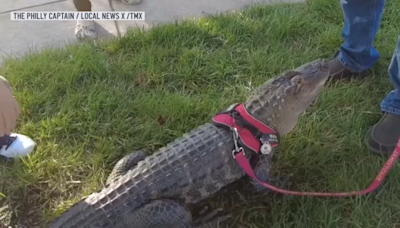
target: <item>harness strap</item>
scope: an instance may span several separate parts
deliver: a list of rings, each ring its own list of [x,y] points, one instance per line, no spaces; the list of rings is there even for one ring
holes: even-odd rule
[[[263,182],[257,178],[248,160],[245,155],[245,150],[240,146],[244,145],[252,151],[258,154],[262,149],[263,143],[266,143],[273,148],[278,146],[279,142],[279,135],[271,128],[252,116],[245,108],[243,104],[238,104],[231,109],[216,115],[213,119],[213,123],[217,126],[228,127],[233,133],[233,139],[235,146],[235,148],[232,153],[234,158],[244,171],[248,175],[263,186],[273,191],[283,194],[302,196],[338,197],[358,196],[367,194],[377,189],[382,183],[384,179],[388,174],[400,156],[400,139],[393,153],[380,171],[373,182],[366,190],[359,191],[331,193],[315,192],[300,192],[281,189],[267,183]],[[262,136],[259,141],[256,138],[260,136]],[[255,128],[259,131],[253,129]],[[268,140],[263,140],[263,138]]]
[[[259,153],[261,146],[265,143],[269,143],[272,149],[278,146],[279,137],[274,130],[254,117],[245,109],[244,104],[239,104],[234,106],[232,110],[225,111],[220,113],[213,117],[213,121],[215,125],[229,128],[232,130],[237,129],[239,139],[241,144],[255,153]],[[260,139],[262,139],[269,142],[262,142]],[[261,137],[259,140],[258,137]]]

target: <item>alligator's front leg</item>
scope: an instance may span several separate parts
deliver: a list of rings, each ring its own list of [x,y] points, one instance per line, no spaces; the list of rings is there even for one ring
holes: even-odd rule
[[[271,157],[272,156],[259,154],[260,155],[255,155],[251,160],[255,175],[263,182],[269,183],[271,180]],[[250,177],[248,178],[251,178],[251,182],[255,191],[258,192],[262,193],[268,191],[268,189],[263,186],[255,180]]]
[[[125,174],[131,169],[135,167],[137,163],[145,159],[147,155],[143,150],[139,150],[129,154],[125,156],[117,162],[109,176],[106,182],[107,185],[115,181],[120,177]]]
[[[285,188],[289,186],[290,186],[291,182],[290,183],[291,176],[284,176],[280,178],[275,178],[271,176],[272,157],[269,155],[265,155],[259,154],[261,155],[256,155],[252,160],[253,165],[254,169],[254,172],[258,178],[260,180],[263,182],[268,183],[280,188]],[[255,191],[261,193],[269,192],[270,190],[267,188],[263,186],[255,180],[251,178],[251,182]]]
[[[125,214],[117,227],[120,228],[165,228],[210,228],[219,227],[218,224],[224,221],[229,217],[225,216],[217,217],[218,211],[213,211],[199,219],[193,221],[192,215],[189,209],[185,205],[173,200],[167,199],[161,199],[157,200],[154,200],[138,209],[130,213]]]

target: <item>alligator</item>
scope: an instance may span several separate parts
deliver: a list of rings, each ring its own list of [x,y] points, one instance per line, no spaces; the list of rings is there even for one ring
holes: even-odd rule
[[[137,151],[127,155],[117,162],[108,178],[104,188],[90,195],[73,205],[50,223],[48,227],[53,228],[160,228],[187,228],[216,227],[228,219],[228,215],[218,216],[219,209],[202,213],[196,218],[189,209],[189,205],[195,205],[214,195],[226,186],[247,176],[232,155],[235,147],[235,141],[230,130],[217,126],[210,121],[192,130],[148,156],[144,151]],[[288,70],[265,82],[256,89],[244,104],[245,109],[255,118],[269,126],[282,136],[292,131],[297,124],[300,115],[304,113],[319,95],[328,78],[329,70],[324,60],[316,60],[292,70]],[[254,171],[260,181],[271,183],[274,179],[270,176],[271,157],[263,154],[247,155],[251,160]],[[269,191],[256,181],[251,179],[255,192]]]

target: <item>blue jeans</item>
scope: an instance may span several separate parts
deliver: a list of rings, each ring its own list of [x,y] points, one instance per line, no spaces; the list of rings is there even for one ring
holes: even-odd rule
[[[344,13],[345,27],[343,28],[342,35],[345,41],[341,48],[338,58],[347,69],[356,72],[362,72],[370,68],[380,59],[380,55],[373,45],[376,36],[379,29],[386,1],[387,0],[341,0],[342,8]],[[395,114],[400,115],[400,35],[399,37],[398,43],[394,52],[390,66],[388,71],[391,82],[394,84],[394,90],[390,91],[381,104],[382,111],[389,112]]]

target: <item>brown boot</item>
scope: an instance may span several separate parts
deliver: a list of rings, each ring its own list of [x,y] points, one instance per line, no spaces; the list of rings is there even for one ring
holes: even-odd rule
[[[369,150],[374,153],[381,155],[390,155],[395,149],[400,137],[400,115],[396,115],[385,112],[380,120],[375,125],[370,128],[365,137],[365,143]]]
[[[326,62],[330,70],[330,74],[328,80],[332,82],[344,79],[349,79],[355,76],[357,76],[360,74],[351,71],[348,69],[342,64],[338,58],[338,53],[340,52],[337,52],[333,58]]]

